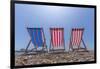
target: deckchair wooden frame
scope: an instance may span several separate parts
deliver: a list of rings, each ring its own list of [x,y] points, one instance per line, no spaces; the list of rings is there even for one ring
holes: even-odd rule
[[[41,29],[42,32],[43,32],[44,42],[43,43],[42,49],[41,52],[43,51],[44,52],[44,49],[47,49],[47,46],[46,46],[46,39],[45,39],[45,35],[43,30],[43,28],[29,28],[27,27],[27,29]],[[27,47],[26,47],[25,53],[29,53],[27,51],[32,41],[30,38],[30,41],[28,43]],[[35,48],[32,49],[33,51],[32,52],[38,52],[38,50],[37,50],[37,46]],[[32,44],[34,45],[33,43]],[[31,37],[30,37],[31,38]],[[35,51],[34,51],[35,50]]]
[[[65,45],[64,32],[64,28],[50,28],[50,36],[51,36],[50,40],[50,44],[49,51],[53,52],[56,51],[62,50],[64,53],[65,49]],[[53,29],[62,29],[63,31],[63,43],[64,49],[57,49],[55,50],[52,45],[52,36],[51,31]],[[52,49],[51,47],[52,46]]]
[[[79,51],[80,49],[84,49],[84,51],[88,51],[85,43],[83,39],[83,36],[84,28],[73,28],[71,31],[70,41],[69,46],[69,52],[71,48],[73,52],[74,51],[76,51],[74,50]],[[74,31],[75,29],[82,30],[82,35],[80,36],[82,36],[79,46],[76,47],[78,48],[73,48],[72,41],[71,41],[73,29]],[[80,47],[82,41],[84,48]]]

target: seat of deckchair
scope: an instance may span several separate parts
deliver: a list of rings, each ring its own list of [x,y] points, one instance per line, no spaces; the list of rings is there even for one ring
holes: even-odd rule
[[[70,48],[74,51],[87,51],[86,45],[85,44],[83,40],[83,36],[84,28],[73,28],[71,32],[70,42],[69,46],[69,50]],[[84,47],[81,47],[81,42],[82,42]]]
[[[64,52],[65,50],[64,37],[64,28],[50,28],[51,38],[50,43],[50,47],[49,51],[52,52]]]
[[[27,28],[29,34],[31,39],[30,40],[28,45],[26,49],[26,51],[27,51],[30,44],[32,41],[32,43],[34,47],[31,51],[32,52],[36,52],[34,53],[41,52],[43,51],[44,53],[46,48],[47,50],[46,43],[44,33],[43,28]],[[38,48],[41,48],[39,51]]]

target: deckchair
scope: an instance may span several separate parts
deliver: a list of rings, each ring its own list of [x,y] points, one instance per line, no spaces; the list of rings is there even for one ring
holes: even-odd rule
[[[50,42],[50,46],[49,50],[53,52],[56,51],[61,51],[62,52],[63,50],[63,53],[65,49],[64,36],[64,28],[50,28],[51,37]]]
[[[76,51],[74,50],[79,51],[80,50],[87,51],[87,48],[84,42],[83,37],[84,28],[73,28],[71,32],[70,42],[69,47],[69,51],[71,48],[72,51]],[[81,46],[81,44],[82,42],[84,47]]]
[[[30,40],[26,48],[26,52],[28,52],[28,49],[31,42],[32,42],[32,43],[34,47],[32,50],[33,52],[36,51],[34,52],[39,52],[46,51],[47,48],[46,43],[45,37],[44,34],[43,28],[27,28],[27,30],[29,34],[31,39]],[[41,48],[39,51],[38,48]]]

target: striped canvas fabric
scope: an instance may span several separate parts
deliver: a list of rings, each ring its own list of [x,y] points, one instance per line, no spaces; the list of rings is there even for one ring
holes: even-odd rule
[[[28,31],[31,38],[32,42],[36,48],[36,46],[40,47],[43,46],[44,41],[43,30],[42,28],[27,28]]]
[[[62,28],[50,28],[51,36],[51,43],[54,49],[55,48],[59,48],[60,46],[64,46],[64,29]]]
[[[75,28],[77,29],[72,29],[72,35],[71,42],[72,46],[80,46],[81,40],[82,40],[83,30],[85,29],[81,28]]]

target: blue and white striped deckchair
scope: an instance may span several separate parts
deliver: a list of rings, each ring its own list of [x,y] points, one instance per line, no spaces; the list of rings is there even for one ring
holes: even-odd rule
[[[26,49],[26,53],[27,51],[29,46],[31,42],[32,42],[32,43],[34,46],[33,52],[35,48],[35,50],[36,52],[41,51],[39,52],[44,51],[47,49],[44,33],[43,28],[27,28],[29,34],[31,38],[31,39],[28,44]],[[41,50],[36,50],[39,48],[41,48]]]

